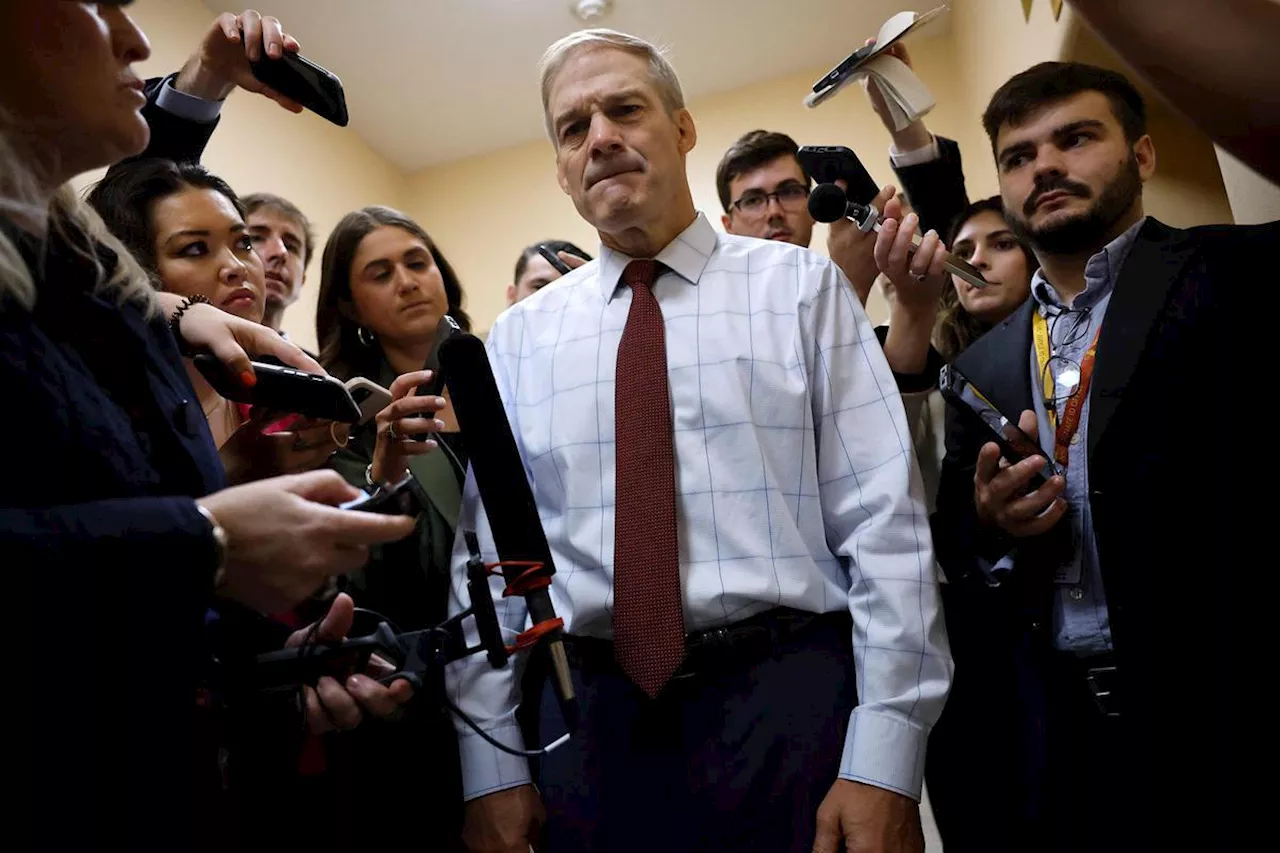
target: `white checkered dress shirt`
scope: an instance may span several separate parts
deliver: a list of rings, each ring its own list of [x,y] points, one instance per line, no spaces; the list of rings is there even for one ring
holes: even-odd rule
[[[875,334],[844,275],[826,258],[789,244],[718,234],[701,215],[656,257],[666,269],[653,288],[664,315],[674,430],[681,573],[687,631],[729,624],[780,605],[818,614],[847,608],[852,615],[859,706],[853,711],[839,775],[920,798],[927,734],[942,708],[952,672],[934,572],[930,532],[903,407]],[[632,293],[618,283],[629,258],[602,246],[599,258],[549,285],[499,316],[487,338],[489,355],[529,476],[556,566],[551,595],[571,634],[610,637],[614,554],[614,405],[616,356]],[[494,671],[481,655],[450,666],[447,686],[454,700],[488,732],[514,747],[523,743],[513,716],[520,690],[513,666]],[[527,761],[500,753],[459,722],[465,795],[468,799],[531,781]],[[472,479],[468,478],[455,553],[452,612],[468,606],[461,530],[475,528],[486,560],[497,559]],[[514,632],[528,627],[522,599],[498,599],[499,618]]]

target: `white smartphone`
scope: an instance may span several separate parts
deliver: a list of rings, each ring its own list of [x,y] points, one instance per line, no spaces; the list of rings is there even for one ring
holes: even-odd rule
[[[383,409],[392,402],[392,396],[389,391],[376,383],[362,377],[353,377],[344,384],[351,397],[360,408],[361,416],[356,425],[363,425],[373,418]]]

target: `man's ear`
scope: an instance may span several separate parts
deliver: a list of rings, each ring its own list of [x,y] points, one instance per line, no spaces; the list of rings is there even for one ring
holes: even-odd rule
[[[727,214],[723,214],[721,218],[722,225],[726,233],[734,234],[734,232],[731,224],[732,220],[731,216]]]
[[[1134,144],[1133,149],[1134,156],[1137,161],[1141,180],[1145,183],[1152,177],[1156,168],[1156,155],[1153,143],[1149,135],[1144,135]]]
[[[558,184],[564,194],[569,195],[570,192],[564,165],[562,160],[557,155],[556,166],[556,175]]]
[[[678,134],[678,148],[681,154],[686,155],[692,151],[696,145],[697,139],[697,133],[696,126],[690,112],[686,109],[679,109],[674,116]]]
[[[508,307],[516,303],[516,287],[513,285],[509,285],[506,289],[507,301]]]

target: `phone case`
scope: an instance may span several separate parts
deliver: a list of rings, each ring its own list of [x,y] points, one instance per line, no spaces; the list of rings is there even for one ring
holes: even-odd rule
[[[865,205],[874,200],[879,191],[879,187],[852,150],[844,146],[802,146],[797,153],[797,157],[806,174],[818,184],[833,183],[837,180],[844,180],[847,185],[846,194],[850,201]]]
[[[298,54],[286,53],[281,59],[264,58],[251,64],[251,71],[257,79],[281,94],[287,96],[313,112],[339,126],[347,126],[349,119],[343,86],[340,79],[330,71]]]
[[[272,364],[253,362],[257,383],[251,388],[245,387],[237,377],[233,377],[221,362],[210,354],[203,353],[193,358],[193,363],[214,389],[226,399],[283,412],[299,414],[312,418],[353,424],[358,422],[362,412],[342,383],[330,376],[313,374]]]

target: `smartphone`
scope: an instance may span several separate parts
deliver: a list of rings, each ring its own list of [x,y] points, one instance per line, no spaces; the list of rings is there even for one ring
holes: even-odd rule
[[[411,485],[414,479],[411,474],[406,476],[397,484],[389,489],[380,488],[372,494],[364,492],[359,496],[338,506],[339,509],[392,515],[401,514],[410,514],[401,498],[410,493]]]
[[[393,398],[389,391],[376,383],[362,377],[354,377],[343,384],[360,410],[362,415],[356,425],[363,425],[371,420],[381,411],[392,402]]]
[[[445,389],[445,376],[440,364],[439,354],[441,345],[453,335],[462,333],[462,329],[455,319],[446,314],[442,317],[437,326],[433,347],[423,368],[432,371],[432,379],[417,388],[418,396],[441,396]]]
[[[1016,423],[1005,416],[952,365],[945,365],[940,374],[939,389],[943,396],[967,425],[987,435],[987,440],[997,443],[1003,458],[1013,465],[1035,455],[1046,459],[1043,469],[1034,476],[1027,489],[1031,492],[1045,484],[1048,478],[1064,473],[1054,460],[1044,452],[1038,441],[1019,428]]]
[[[553,251],[546,244],[538,244],[537,249],[538,253],[558,272],[563,276],[571,272],[571,268]]]
[[[229,400],[263,407],[273,411],[304,415],[309,418],[336,421],[351,424],[357,423],[362,416],[360,408],[341,381],[327,375],[319,375],[264,362],[252,362],[257,381],[253,388],[247,388],[213,354],[201,353],[192,359],[196,367],[218,394]]]
[[[798,151],[797,156],[803,170],[816,184],[827,184],[842,180],[847,183],[846,195],[849,200],[864,205],[870,204],[879,192],[879,187],[852,150],[844,146],[801,146]]]
[[[338,126],[345,126],[350,122],[343,87],[340,79],[330,71],[300,55],[286,51],[281,59],[272,59],[266,56],[250,65],[253,75],[261,82]]]

